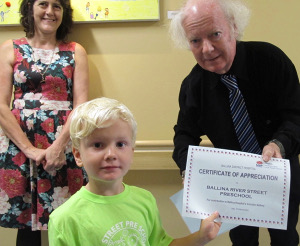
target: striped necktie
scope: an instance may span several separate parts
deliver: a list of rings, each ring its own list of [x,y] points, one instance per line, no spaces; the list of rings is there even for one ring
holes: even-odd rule
[[[261,150],[259,146],[252,126],[242,94],[238,87],[236,77],[232,75],[222,75],[221,80],[229,90],[229,96],[232,118],[237,136],[241,147],[241,151],[253,153],[261,154]]]

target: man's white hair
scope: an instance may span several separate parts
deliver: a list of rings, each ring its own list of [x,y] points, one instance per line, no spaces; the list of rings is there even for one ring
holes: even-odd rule
[[[183,21],[187,16],[189,12],[189,8],[192,2],[196,4],[202,2],[214,2],[218,3],[222,10],[231,27],[236,29],[236,39],[241,40],[245,29],[248,24],[250,17],[250,9],[246,6],[244,2],[240,0],[188,0],[183,7],[179,10],[178,14],[175,15],[170,24],[169,32],[172,39],[176,47],[188,49],[190,48],[183,26]]]

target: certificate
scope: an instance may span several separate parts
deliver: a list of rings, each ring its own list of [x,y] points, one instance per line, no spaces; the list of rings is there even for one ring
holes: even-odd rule
[[[182,209],[183,193],[183,189],[182,189],[170,197],[171,200],[180,214],[181,217],[184,222],[188,228],[191,234],[199,230],[201,223],[201,219],[197,218],[186,217],[182,216]],[[220,235],[238,226],[237,224],[232,224],[222,223],[218,233],[218,235]]]
[[[272,158],[269,162],[263,162],[261,155],[258,155],[244,152],[221,149],[195,146],[189,146],[184,187],[182,215],[187,217],[204,219],[215,211],[220,212],[220,221],[225,223],[254,226],[279,229],[287,229],[289,195],[290,179],[290,167],[289,160],[285,159]]]

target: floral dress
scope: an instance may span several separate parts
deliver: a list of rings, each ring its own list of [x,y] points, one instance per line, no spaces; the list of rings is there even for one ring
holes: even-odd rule
[[[12,112],[24,132],[35,147],[45,149],[50,146],[60,133],[73,107],[73,73],[75,65],[74,54],[76,42],[61,43],[52,51],[33,48],[29,45],[26,38],[22,38],[13,41],[15,60],[13,76],[14,94],[14,99],[12,103]],[[50,174],[43,169],[43,165],[36,166],[34,161],[27,158],[13,142],[8,139],[0,128],[0,226],[21,229],[30,227],[34,230],[46,230],[50,213],[84,185],[87,181],[87,177],[83,169],[77,166],[71,151],[71,142],[67,147],[65,151],[67,163],[63,168]],[[42,63],[48,60],[48,64]]]

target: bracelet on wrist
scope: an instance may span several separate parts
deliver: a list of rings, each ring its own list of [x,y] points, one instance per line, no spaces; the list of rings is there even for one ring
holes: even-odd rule
[[[182,172],[181,176],[183,180],[185,177],[185,171],[186,170],[182,171]]]
[[[271,140],[266,144],[273,143],[274,143],[279,147],[282,158],[285,158],[285,150],[282,144],[279,140],[275,139]]]

